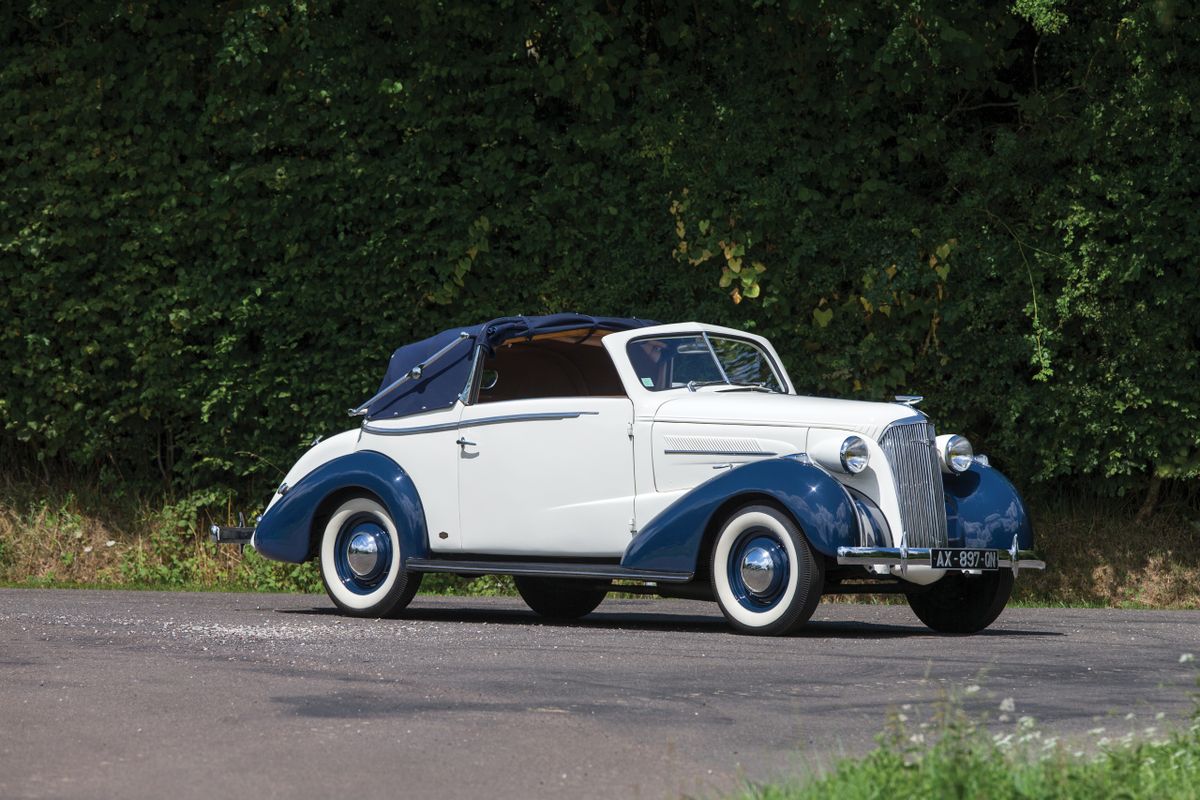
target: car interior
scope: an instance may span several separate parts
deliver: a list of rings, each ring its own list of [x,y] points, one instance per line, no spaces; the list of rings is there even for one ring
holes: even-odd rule
[[[606,333],[585,329],[512,340],[496,347],[494,354],[485,358],[477,386],[476,403],[483,403],[532,398],[589,396],[622,397],[626,395],[615,367],[600,341]]]

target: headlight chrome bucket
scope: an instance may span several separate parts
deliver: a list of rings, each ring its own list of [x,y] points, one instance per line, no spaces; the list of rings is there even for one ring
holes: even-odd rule
[[[968,470],[975,459],[972,445],[965,437],[958,435],[943,435],[936,438],[936,446],[943,471],[950,474],[959,474]]]

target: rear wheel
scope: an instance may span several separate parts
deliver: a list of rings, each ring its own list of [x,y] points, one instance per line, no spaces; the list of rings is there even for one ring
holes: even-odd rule
[[[763,635],[776,635],[786,633],[804,624],[812,615],[820,599],[823,586],[823,569],[802,532],[788,516],[774,507],[765,505],[748,505],[737,510],[728,519],[717,536],[711,556],[711,572],[714,594],[725,617],[739,631]]]
[[[1002,613],[1012,592],[1014,580],[1010,571],[994,571],[976,575],[950,573],[931,585],[908,595],[908,602],[917,617],[932,630],[942,633],[972,634],[985,629]]]
[[[387,510],[375,500],[363,496],[345,500],[332,514],[323,531],[319,556],[321,576],[328,595],[344,614],[361,617],[385,617],[399,613],[409,604],[420,585],[421,573],[407,573],[403,568],[403,556],[396,527]]]
[[[578,619],[594,611],[604,599],[608,591],[608,586],[569,580],[524,576],[514,576],[514,583],[521,597],[534,612],[547,618],[565,620]]]

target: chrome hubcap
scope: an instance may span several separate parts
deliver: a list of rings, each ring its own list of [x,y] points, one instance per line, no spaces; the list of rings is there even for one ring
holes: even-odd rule
[[[359,532],[352,537],[347,547],[347,562],[352,572],[359,578],[365,578],[374,572],[379,562],[379,546],[376,537],[370,533],[364,532]]]
[[[740,567],[741,578],[745,586],[752,594],[759,595],[766,594],[772,587],[774,583],[776,565],[770,554],[764,547],[751,547],[745,552]]]

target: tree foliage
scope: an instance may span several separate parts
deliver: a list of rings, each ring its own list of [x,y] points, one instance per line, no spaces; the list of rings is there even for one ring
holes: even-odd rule
[[[1200,60],[1194,9],[1173,3],[954,2],[829,3],[812,0],[609,2],[163,4],[67,1],[9,5],[0,15],[0,352],[6,378],[0,390],[4,451],[132,479],[162,478],[182,486],[272,484],[308,438],[345,427],[344,409],[373,391],[392,348],[452,325],[507,314],[566,310],[736,324],[772,337],[802,391],[876,399],[898,392],[924,394],[943,428],[964,431],[1024,483],[1081,475],[1100,491],[1122,491],[1150,477],[1200,476],[1198,194],[1194,163]]]

